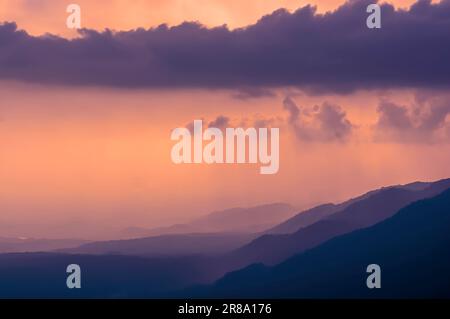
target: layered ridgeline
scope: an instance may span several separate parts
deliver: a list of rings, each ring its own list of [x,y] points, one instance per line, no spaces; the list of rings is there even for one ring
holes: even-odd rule
[[[150,237],[137,238],[126,240],[100,241],[86,244],[76,248],[60,250],[60,252],[76,254],[116,254],[150,256],[220,255],[235,250],[222,258],[221,271],[226,271],[260,261],[268,263],[279,261],[314,245],[335,235],[349,231],[364,224],[356,223],[334,228],[325,228],[331,223],[327,220],[337,219],[346,216],[351,221],[369,215],[372,222],[376,222],[394,213],[398,209],[412,201],[438,192],[447,185],[445,181],[440,181],[431,188],[432,183],[414,183],[406,185],[394,186],[374,190],[362,195],[339,204],[324,204],[297,214],[292,217],[295,208],[287,204],[279,203],[263,205],[247,208],[236,208],[215,212],[195,220],[188,224],[176,225],[155,229],[138,229],[130,230],[129,235],[145,234]],[[276,236],[260,236],[257,232],[269,228],[262,234],[296,233],[292,235]],[[394,198],[393,189],[401,189],[399,198]],[[284,221],[274,227],[273,223]],[[353,207],[358,201],[360,206]],[[373,210],[365,209],[374,206]],[[302,238],[297,240],[300,233]],[[383,210],[380,214],[377,209]],[[379,197],[373,198],[377,193]],[[317,223],[322,220],[327,222]],[[441,184],[445,186],[435,187]],[[278,244],[283,247],[277,248]]]
[[[349,206],[359,201],[366,199],[379,192],[391,188],[400,188],[415,191],[419,191],[429,187],[431,183],[423,182],[416,182],[404,185],[396,185],[370,191],[362,195],[343,202],[338,204],[328,203],[320,205],[299,213],[276,226],[265,231],[266,234],[286,234],[295,232],[318,221],[335,213],[344,210]]]
[[[181,296],[239,296],[242,281],[242,295],[254,296],[254,290],[269,291],[266,296],[318,296],[324,284],[329,286],[322,296],[346,296],[353,292],[351,281],[347,293],[342,292],[340,277],[345,278],[345,273],[339,273],[346,264],[335,264],[340,260],[350,262],[357,261],[347,276],[358,279],[357,285],[365,285],[365,268],[359,264],[361,249],[373,246],[380,250],[368,251],[364,263],[379,263],[383,270],[383,289],[386,283],[385,265],[389,265],[383,258],[389,259],[393,256],[392,262],[401,267],[410,267],[395,258],[403,255],[410,259],[427,255],[422,249],[439,252],[440,246],[447,248],[445,233],[436,232],[435,237],[419,229],[427,224],[413,217],[408,223],[408,214],[403,216],[397,228],[387,228],[372,234],[366,241],[372,243],[364,248],[364,240],[358,238],[346,241],[342,248],[321,250],[344,233],[356,234],[367,231],[369,227],[394,215],[402,208],[419,199],[433,197],[450,187],[450,179],[433,183],[419,183],[379,189],[350,201],[340,211],[324,216],[316,217],[318,221],[303,227],[292,233],[280,235],[265,235],[231,252],[217,256],[187,256],[189,248],[179,255],[180,249],[189,245],[183,234],[170,245],[164,239],[170,237],[159,236],[128,241],[108,242],[107,246],[81,246],[95,248],[92,253],[102,255],[91,255],[86,251],[73,254],[62,253],[28,254],[0,254],[0,297],[155,297],[174,296],[174,291],[182,291]],[[216,284],[205,289],[184,290],[189,286],[212,283],[226,273],[243,267],[262,259],[268,264],[277,264],[276,260],[284,261],[295,255],[308,256],[317,249],[320,253],[314,260],[299,264],[288,261],[285,266],[279,265],[273,268],[260,265],[254,265],[242,271],[228,275]],[[69,290],[66,286],[66,266],[73,263],[80,265],[82,270],[82,289]],[[221,233],[213,234],[195,234],[191,243],[200,242],[209,250],[221,242],[206,243],[212,235],[220,239]],[[449,230],[448,226],[442,218],[437,220],[441,200],[427,211],[430,221]],[[406,248],[394,241],[403,231],[412,232],[416,239]],[[170,257],[149,253],[153,249],[174,253]],[[295,289],[310,275],[312,281],[301,291]],[[284,280],[293,282],[293,287],[280,292],[271,286],[289,287]],[[397,255],[389,250],[396,247],[407,250]],[[426,296],[433,295],[424,287],[416,290]],[[253,285],[258,281],[267,286],[262,289]],[[124,256],[123,249],[137,256]],[[356,289],[353,296],[365,295]],[[424,270],[432,266],[424,262]],[[336,265],[337,270],[324,265]],[[329,273],[337,272],[336,279]],[[389,256],[374,254],[386,252]],[[322,282],[312,280],[324,277]],[[442,207],[444,211],[449,212],[448,207]],[[298,283],[296,271],[300,271]],[[331,225],[328,229],[320,225]],[[283,272],[289,277],[281,277]],[[443,253],[439,257],[448,256]],[[291,272],[293,277],[287,275]]]
[[[128,229],[127,236],[132,237],[142,237],[122,240],[99,241],[85,244],[75,248],[59,250],[59,252],[78,254],[116,254],[150,256],[167,256],[204,255],[216,255],[225,253],[246,244],[256,237],[262,231],[277,224],[293,215],[296,210],[292,206],[282,203],[274,203],[246,208],[234,208],[215,212],[187,223],[152,229],[138,228]]]
[[[21,252],[36,252],[49,251],[66,248],[73,248],[78,247],[83,244],[89,242],[85,240],[73,239],[51,239],[29,238],[0,237],[0,253]]]
[[[366,194],[362,196],[339,205],[324,208],[334,210],[336,206],[342,209],[330,214],[316,222],[300,228],[296,232],[288,234],[268,234],[261,236],[230,254],[229,259],[235,261],[235,266],[260,262],[267,264],[276,264],[295,254],[317,246],[334,237],[376,224],[395,214],[401,208],[415,201],[437,195],[450,187],[450,178],[432,183],[415,183],[402,186],[386,187]],[[295,221],[301,214],[282,224],[284,226],[290,222]]]
[[[256,237],[256,234],[236,233],[195,233],[191,234],[176,234],[162,235],[142,238],[123,240],[100,241],[84,244],[74,248],[65,249],[61,249],[57,252],[74,254],[123,255],[151,256],[156,257],[203,255],[215,256],[232,251],[246,244]]]
[[[138,237],[174,234],[208,233],[215,233],[219,232],[232,233],[255,233],[263,231],[276,225],[291,217],[295,214],[296,209],[290,205],[285,203],[273,203],[244,208],[239,207],[213,212],[205,216],[195,219],[188,223],[150,229],[135,227],[126,229],[122,235],[126,237],[131,237],[136,238]]]
[[[255,263],[276,264],[296,254],[317,246],[332,238],[379,222],[396,213],[399,209],[416,200],[435,195],[450,186],[450,180],[444,180],[433,183],[415,183],[406,185],[392,186],[374,190],[360,196],[336,205],[332,204],[323,205],[298,214],[268,231],[297,226],[297,231],[289,234],[263,235],[240,233],[203,233],[169,234],[126,240],[103,241],[84,244],[76,248],[61,250],[59,252],[74,254],[120,255],[132,255],[156,258],[155,263],[163,263],[164,257],[172,257],[186,264],[187,273],[201,273],[195,280],[199,283],[210,282],[229,272]],[[253,217],[253,223],[260,223],[260,220],[268,220],[264,216],[269,215],[270,209],[275,209],[274,214],[281,211],[292,215],[290,206],[283,204],[270,204],[246,209],[242,208],[232,209],[211,214],[183,229],[211,229],[211,225],[223,223],[222,229],[228,229],[239,220],[239,213],[243,213],[248,226]],[[203,255],[201,263],[194,258],[183,259],[193,255]],[[194,228],[193,225],[208,224],[209,228]],[[168,229],[174,232],[182,230],[174,225]],[[186,278],[186,283],[196,283],[190,278]],[[168,259],[168,264],[175,259]]]
[[[415,202],[402,209],[394,216],[374,226],[337,237],[313,249],[297,255],[274,267],[268,267],[261,264],[254,264],[242,270],[228,274],[213,285],[205,287],[198,287],[182,293],[183,296],[198,297],[227,297],[238,298],[242,297],[261,298],[413,298],[450,298],[450,189],[435,197]],[[371,264],[381,265],[381,289],[368,289],[366,285],[366,267]]]

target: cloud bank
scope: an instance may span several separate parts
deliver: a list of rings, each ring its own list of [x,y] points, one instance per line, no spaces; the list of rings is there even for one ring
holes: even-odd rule
[[[420,88],[450,88],[450,0],[444,0],[436,5],[427,0],[420,0],[408,10],[398,10],[387,4],[382,4],[382,28],[374,30],[366,28],[366,7],[372,0],[349,1],[332,13],[317,14],[314,7],[306,6],[293,13],[283,10],[279,10],[259,20],[255,25],[229,31],[228,27],[207,28],[196,23],[184,23],[175,27],[161,26],[147,30],[143,29],[122,32],[85,30],[80,31],[81,38],[70,40],[54,36],[34,37],[18,29],[14,23],[0,24],[0,79],[42,83],[72,85],[94,85],[131,88],[246,88],[242,98],[267,92],[249,89],[294,86],[324,92],[348,92],[358,89],[411,87]]]

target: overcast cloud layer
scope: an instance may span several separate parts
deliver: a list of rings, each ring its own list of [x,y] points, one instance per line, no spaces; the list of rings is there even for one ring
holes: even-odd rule
[[[0,79],[6,79],[40,83],[50,83],[72,85],[96,85],[131,88],[173,88],[177,87],[216,88],[265,88],[287,86],[296,86],[324,92],[347,92],[357,89],[414,87],[419,88],[450,88],[450,0],[444,0],[438,4],[432,4],[426,0],[418,2],[407,11],[396,10],[390,5],[382,5],[382,29],[370,29],[366,28],[366,6],[373,1],[353,1],[326,15],[316,15],[313,7],[304,7],[293,13],[281,10],[264,17],[256,24],[243,29],[230,30],[225,27],[209,29],[193,22],[170,28],[164,25],[150,30],[141,29],[123,32],[83,30],[79,39],[69,40],[52,36],[34,37],[18,29],[13,22],[0,25]]]

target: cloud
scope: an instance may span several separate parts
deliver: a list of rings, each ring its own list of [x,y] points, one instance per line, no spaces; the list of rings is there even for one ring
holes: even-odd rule
[[[325,102],[319,106],[314,106],[310,108],[304,108],[298,107],[290,97],[286,97],[283,103],[284,108],[288,113],[287,121],[290,127],[293,128],[298,138],[303,141],[314,142],[346,142],[351,135],[354,127],[352,123],[346,118],[346,113],[342,110],[340,106],[335,105]]]
[[[267,118],[260,116],[257,115],[253,121],[253,127],[258,128],[256,129],[263,128],[270,128],[282,125],[282,123],[283,123],[281,118]]]
[[[197,120],[201,120],[203,124],[205,129],[209,127],[220,128],[218,129],[224,130],[228,127],[231,127],[230,118],[226,116],[222,115],[218,115],[214,120],[208,122],[204,117],[202,117]],[[194,134],[194,121],[192,121],[183,126],[186,128],[190,131],[191,134]]]
[[[276,93],[270,90],[265,88],[252,87],[248,87],[246,88],[242,88],[232,95],[233,98],[240,100],[246,100],[258,98],[272,97],[276,97]]]
[[[218,128],[223,130],[230,126],[230,120],[228,117],[221,115],[219,115],[215,120],[211,121],[208,125],[208,127]]]
[[[419,143],[440,142],[450,140],[450,124],[448,118],[450,114],[450,99],[448,96],[422,97],[417,97],[415,103],[408,105],[399,105],[389,101],[381,101],[378,107],[378,120],[375,126],[375,140],[381,142],[390,141],[404,143]]]
[[[434,4],[426,0],[420,0],[407,11],[398,9],[388,4],[382,4],[382,29],[371,30],[366,27],[366,6],[374,0],[349,1],[332,13],[317,14],[314,7],[306,6],[292,13],[285,10],[278,10],[245,28],[230,30],[226,27],[207,28],[197,23],[186,23],[173,27],[163,25],[148,30],[142,29],[121,32],[82,30],[79,38],[70,40],[53,36],[34,37],[18,29],[14,23],[0,24],[0,79],[70,85],[95,85],[130,88],[243,88],[268,88],[294,86],[321,92],[349,92],[356,89],[405,87],[428,88],[449,88],[450,81],[450,0]],[[252,96],[250,91],[240,97]]]
[[[283,106],[285,110],[287,110],[289,114],[288,121],[289,124],[294,125],[296,124],[299,118],[300,114],[300,110],[293,100],[289,97],[286,97],[283,102]]]

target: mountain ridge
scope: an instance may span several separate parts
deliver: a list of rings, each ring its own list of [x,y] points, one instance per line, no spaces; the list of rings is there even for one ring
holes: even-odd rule
[[[393,215],[403,207],[417,200],[434,196],[447,189],[450,188],[450,179],[444,179],[429,184],[423,190],[410,190],[402,186],[387,187],[367,193],[365,193],[370,195],[360,200],[355,201],[344,209],[337,212],[291,234],[265,234],[255,239],[249,243],[231,253],[231,258],[240,259],[242,263],[254,263],[261,262],[267,264],[275,264],[295,254],[311,248],[332,238],[358,229],[371,226]]]
[[[450,277],[447,272],[450,267],[450,254],[447,249],[450,245],[450,188],[436,196],[416,201],[401,209],[393,216],[375,225],[334,238],[321,245],[294,256],[281,263],[271,267],[260,264],[253,264],[243,269],[229,273],[209,286],[194,287],[181,293],[181,295],[197,298],[211,297],[218,298],[310,298],[450,298]],[[382,288],[371,290],[366,287],[366,267],[373,263],[380,264],[382,271]]]

